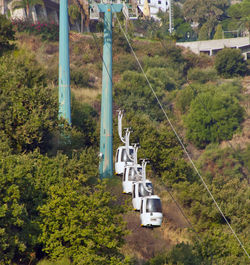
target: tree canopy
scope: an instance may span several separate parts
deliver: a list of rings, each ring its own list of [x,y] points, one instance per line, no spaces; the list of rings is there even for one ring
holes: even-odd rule
[[[0,73],[1,77],[0,82],[1,92],[0,96],[1,100],[0,111],[1,115],[0,128],[5,137],[10,143],[13,150],[20,152],[32,150],[38,147],[43,151],[48,150],[49,146],[48,144],[52,138],[53,133],[58,127],[57,101],[54,92],[46,86],[45,78],[45,74],[34,59],[26,54],[21,52],[16,52],[11,55],[7,55],[0,58]]]
[[[233,76],[238,76],[236,75],[244,76],[247,72],[248,71],[247,64],[242,55],[240,50],[227,48],[224,48],[224,49],[218,52],[215,58],[215,67],[218,73],[223,76],[227,78],[229,78]]]

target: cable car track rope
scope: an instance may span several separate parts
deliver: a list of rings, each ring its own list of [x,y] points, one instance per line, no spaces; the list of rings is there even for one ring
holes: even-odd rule
[[[190,226],[191,230],[195,233],[198,240],[200,242],[203,244],[203,241],[189,219],[186,215],[184,211],[180,205],[174,197],[173,195],[167,187],[166,188],[166,189],[173,201],[174,202],[181,213],[189,226]],[[103,59],[100,47],[99,46],[96,35],[92,32],[91,33],[91,34],[93,38],[97,49],[101,60],[104,64],[105,69],[106,69],[111,80],[112,80],[112,78],[108,70],[106,65],[103,61]],[[113,82],[112,83],[113,85]]]
[[[148,78],[136,54],[135,53],[133,48],[122,26],[118,17],[115,12],[115,16],[118,22],[120,28],[123,33],[126,40],[142,72],[151,90],[167,120],[170,126],[178,140],[184,151],[187,157],[194,169],[197,174],[201,180],[203,184],[213,201],[221,215],[230,229],[232,233],[249,259],[250,259],[250,257],[248,253],[243,244],[230,224],[214,197],[200,173],[197,168],[189,154],[184,144],[169,118],[159,99]]]

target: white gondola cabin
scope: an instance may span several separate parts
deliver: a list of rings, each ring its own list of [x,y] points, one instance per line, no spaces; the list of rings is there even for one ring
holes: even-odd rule
[[[126,146],[121,146],[117,149],[116,153],[115,162],[115,174],[120,175],[122,175],[124,171],[125,164],[130,165],[134,164],[133,163],[133,162],[128,156],[126,150]],[[133,156],[134,152],[134,147],[130,146],[129,147],[129,155],[130,157]]]
[[[141,204],[140,217],[141,222],[141,226],[146,227],[157,227],[161,226],[163,217],[162,210],[161,202],[160,198],[156,195],[150,195],[152,196],[147,196],[142,198]]]
[[[132,194],[132,186],[133,182],[142,180],[142,169],[141,165],[137,164],[138,165],[126,165],[124,169],[122,187],[123,185],[123,193],[130,194]]]
[[[143,186],[143,181],[135,182],[133,183],[132,188],[132,202],[134,210],[135,210],[139,211],[141,207],[141,201],[143,197],[148,196],[153,194],[153,186],[151,181],[147,180],[146,180]],[[147,191],[144,187],[145,184],[148,190]]]

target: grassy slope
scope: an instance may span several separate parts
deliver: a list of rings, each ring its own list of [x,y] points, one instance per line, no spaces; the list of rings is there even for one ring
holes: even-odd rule
[[[188,243],[189,237],[188,226],[184,218],[162,185],[158,184],[153,181],[156,187],[157,194],[161,197],[163,202],[164,222],[161,228],[152,230],[139,228],[139,214],[132,211],[132,208],[124,217],[128,224],[128,228],[131,232],[126,236],[126,243],[123,249],[124,254],[136,258],[139,264],[158,253],[169,249],[174,245],[183,241]],[[101,95],[101,87],[102,63],[100,56],[100,52],[96,46],[96,44],[91,35],[81,35],[74,33],[70,33],[70,65],[72,69],[76,68],[81,70],[87,70],[90,74],[91,84],[91,88],[87,87],[83,87],[77,88],[71,84],[71,89],[77,100],[89,103],[99,110],[99,106],[97,98]],[[18,46],[29,50],[33,52],[37,59],[46,69],[50,79],[53,80],[50,85],[55,89],[58,89],[56,84],[58,69],[58,42],[42,42],[36,37],[23,34],[18,36]],[[245,92],[245,99],[243,103],[248,115],[246,120],[243,125],[242,133],[234,136],[230,143],[235,146],[239,143],[244,147],[249,138],[249,129],[250,125],[249,120],[249,76],[242,81],[246,88]],[[137,40],[134,44],[136,48],[138,57],[145,55],[149,56],[157,43],[152,46],[151,42]],[[122,195],[120,181],[121,180],[117,179],[114,191],[117,196],[119,201],[123,201],[128,200],[130,205],[130,197]],[[121,56],[128,56],[121,50],[115,48],[114,55],[114,65],[118,62]],[[195,158],[202,153],[192,146],[188,146]],[[120,79],[119,74],[114,68],[114,82]],[[102,41],[100,37],[97,41],[100,49],[102,46]],[[228,143],[223,141],[221,148],[227,147]],[[139,49],[143,45],[143,50]]]

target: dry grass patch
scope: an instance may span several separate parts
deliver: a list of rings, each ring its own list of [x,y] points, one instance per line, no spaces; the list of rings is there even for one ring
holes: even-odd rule
[[[97,89],[83,88],[82,89],[71,87],[71,90],[75,97],[77,101],[82,102],[80,103],[84,103],[93,104],[96,100],[96,99],[100,94],[101,96],[101,89]]]

